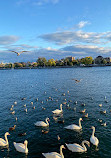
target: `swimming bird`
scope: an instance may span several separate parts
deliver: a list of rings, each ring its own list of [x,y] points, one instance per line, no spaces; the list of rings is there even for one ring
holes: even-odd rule
[[[106,122],[104,123],[100,124],[105,127],[106,126]]]
[[[13,142],[15,149],[19,152],[25,153],[28,154],[28,148],[27,147],[28,141],[26,140],[25,140],[23,145],[23,143],[19,143]]]
[[[46,123],[42,121],[38,121],[35,123],[33,123],[37,126],[45,127],[49,126],[49,122],[47,121],[50,121],[49,118],[46,118]]]
[[[82,120],[83,122],[82,118],[79,118],[79,126],[75,124],[72,124],[63,128],[73,130],[78,130],[82,129],[81,122]]]
[[[106,110],[102,111],[99,112],[102,114],[106,114]]]
[[[14,104],[17,105],[17,102],[15,100]]]
[[[84,115],[84,117],[88,118],[88,113]]]
[[[14,125],[14,126],[9,128],[9,131],[11,131],[15,130],[16,125]]]
[[[41,132],[44,134],[46,134],[50,131],[46,130],[43,130]]]
[[[60,140],[60,136],[58,134],[57,136],[58,142]]]
[[[19,53],[15,51],[10,51],[16,53],[18,57],[21,53],[25,52],[29,52],[27,51],[23,51],[19,52]]]
[[[46,108],[42,107],[42,110],[46,110]]]
[[[86,109],[82,110],[81,109],[80,113],[85,113]]]
[[[64,158],[64,156],[62,150],[63,149],[65,149],[64,145],[61,145],[60,148],[60,154],[56,152],[44,153],[42,153],[43,156],[47,158]]]
[[[85,140],[83,142],[82,140],[82,145],[76,144],[78,143],[70,144],[66,144],[67,147],[70,151],[75,152],[86,152],[87,150],[86,146],[84,145],[87,144],[90,148],[90,142]]]
[[[57,109],[51,112],[54,114],[59,114],[64,111],[62,109],[62,104],[60,104],[60,109]]]
[[[90,141],[93,145],[98,146],[99,142],[98,138],[94,136],[95,131],[95,127],[94,126],[90,127],[93,129],[92,134],[90,138]]]
[[[15,111],[13,111],[10,113],[14,115],[15,113]]]
[[[1,147],[6,146],[9,144],[7,137],[9,134],[10,136],[9,132],[6,132],[5,135],[5,140],[1,138],[0,139],[0,146],[3,146]]]
[[[18,136],[25,136],[27,134],[25,133],[18,133]]]
[[[31,102],[31,105],[33,105],[33,102]]]
[[[99,104],[99,107],[102,107],[102,104]]]
[[[98,119],[98,120],[101,124],[102,120],[102,119]]]

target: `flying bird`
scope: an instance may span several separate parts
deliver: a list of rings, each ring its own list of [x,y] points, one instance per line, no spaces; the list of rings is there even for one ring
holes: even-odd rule
[[[23,51],[19,52],[19,53],[15,51],[10,51],[16,53],[18,57],[21,53],[25,52],[29,52],[27,51]]]

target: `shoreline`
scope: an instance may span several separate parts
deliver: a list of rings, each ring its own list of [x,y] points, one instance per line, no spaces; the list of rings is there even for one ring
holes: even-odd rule
[[[11,70],[14,69],[12,70],[16,69],[14,70],[19,69],[48,69],[61,68],[81,68],[94,67],[102,67],[111,66],[111,65],[107,64],[107,65],[100,64],[102,65],[98,64],[100,65],[89,65],[79,66],[75,65],[77,66],[58,66],[52,67],[54,66],[50,67],[22,67],[8,68],[0,68],[0,70]]]

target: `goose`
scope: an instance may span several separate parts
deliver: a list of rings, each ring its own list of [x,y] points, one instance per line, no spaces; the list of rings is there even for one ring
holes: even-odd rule
[[[90,141],[93,145],[98,146],[99,142],[98,138],[94,136],[95,131],[95,127],[93,126],[90,128],[93,129],[92,136],[91,134]]]
[[[85,140],[83,142],[82,140],[82,145],[76,144],[78,143],[70,144],[66,144],[67,147],[70,151],[75,152],[86,152],[87,150],[86,146],[83,144],[87,144],[90,148],[90,142]]]
[[[42,121],[38,121],[34,124],[37,126],[40,126],[45,127],[49,126],[49,122],[47,121],[50,121],[49,118],[46,118],[46,123]]]
[[[19,53],[15,51],[10,51],[16,53],[18,57],[21,53],[25,52],[29,52],[27,51],[23,51],[19,52]]]
[[[57,109],[51,112],[54,114],[58,114],[64,111],[62,109],[62,104],[60,104],[60,109],[61,110]]]
[[[9,128],[9,131],[11,131],[15,130],[16,125],[14,125],[14,126]]]
[[[47,158],[64,158],[64,156],[62,150],[63,149],[65,149],[64,145],[61,145],[60,148],[60,154],[56,152],[44,153],[42,153],[43,156]]]
[[[0,146],[3,146],[1,147],[6,146],[9,144],[7,137],[9,134],[10,136],[9,132],[6,132],[5,135],[5,140],[1,138],[0,139]]]
[[[19,152],[25,153],[28,154],[28,148],[27,147],[28,141],[26,140],[25,140],[23,145],[23,143],[19,143],[13,142],[15,149]]]
[[[74,130],[78,130],[82,129],[81,122],[82,120],[83,122],[82,118],[79,118],[79,126],[75,124],[72,124],[68,126],[67,126],[63,128]]]

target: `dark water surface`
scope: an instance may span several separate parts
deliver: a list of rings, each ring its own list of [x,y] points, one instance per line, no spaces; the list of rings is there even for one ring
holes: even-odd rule
[[[61,144],[70,143],[77,143],[81,144],[82,140],[89,140],[92,133],[91,126],[95,126],[96,130],[95,135],[99,140],[99,145],[97,149],[92,145],[91,146],[86,153],[81,154],[73,153],[68,150],[63,150],[64,156],[66,158],[107,158],[111,157],[111,96],[111,67],[95,67],[91,68],[73,68],[39,69],[17,70],[0,70],[0,137],[4,139],[4,133],[9,130],[9,127],[11,127],[15,124],[17,125],[15,131],[10,131],[11,136],[8,136],[9,144],[9,151],[6,149],[0,149],[0,158],[4,157],[7,158],[42,158],[42,152],[50,152],[52,151],[59,152],[59,148]],[[89,115],[89,118],[83,118],[82,126],[83,130],[80,132],[65,130],[64,127],[73,123],[78,124],[78,119],[83,116],[79,111],[85,109],[80,104],[85,103],[85,107],[86,111]],[[61,114],[62,119],[64,119],[64,124],[60,124],[56,122],[53,118],[52,111],[60,107],[58,106],[66,100],[70,107],[70,109],[67,108],[65,104],[63,107],[63,117]],[[49,133],[43,135],[41,132],[42,129],[34,126],[35,121],[43,120],[47,117],[51,118],[50,119]],[[27,138],[28,144],[29,154],[26,156],[22,153],[17,152],[13,146],[13,142],[24,142]],[[16,115],[12,115],[9,110],[14,101],[17,101],[17,105],[14,106],[15,114]],[[101,126],[97,119],[103,119],[103,122],[107,123],[107,127]],[[26,136],[20,137],[17,134],[22,132],[26,132],[28,134]],[[28,112],[27,115],[24,110],[25,109],[24,104],[28,105],[27,106]],[[107,111],[105,115],[100,113],[100,110],[105,110]],[[73,79],[82,79],[81,82],[77,83]],[[52,96],[53,100],[46,101],[47,98]],[[32,108],[31,101],[33,101],[35,108],[35,110]],[[57,135],[59,135],[61,139],[58,142]],[[104,105],[101,108],[97,105],[102,104]],[[19,121],[15,122],[15,117],[17,117]],[[20,100],[25,96],[26,100]],[[108,102],[105,102],[105,95]],[[43,111],[42,107],[47,108]],[[74,111],[74,107],[76,107],[76,112]],[[65,96],[61,95],[65,92]],[[77,101],[77,105],[73,102]],[[39,98],[37,103],[36,98]]]

